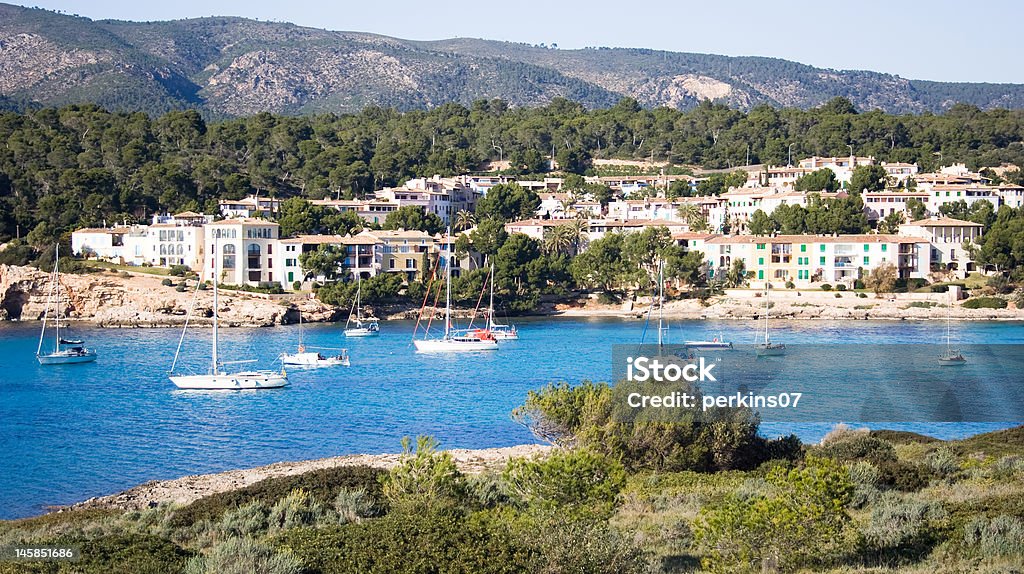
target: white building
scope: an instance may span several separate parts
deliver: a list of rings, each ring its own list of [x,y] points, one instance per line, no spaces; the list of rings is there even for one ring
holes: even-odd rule
[[[869,221],[881,220],[893,213],[903,213],[907,222],[910,218],[910,213],[907,207],[907,201],[913,198],[923,203],[928,209],[930,194],[926,191],[911,191],[888,190],[875,192],[863,192],[862,197]]]
[[[204,227],[204,260],[201,276],[204,280],[211,280],[215,272],[219,273],[218,280],[224,283],[236,285],[247,284],[257,286],[262,283],[275,282],[275,247],[279,246],[279,224],[267,220],[248,218],[237,218],[215,222]],[[279,270],[276,281],[281,281],[281,275]]]
[[[929,261],[932,268],[954,271],[961,277],[965,277],[968,273],[975,270],[975,266],[964,246],[965,242],[976,242],[982,235],[983,226],[976,223],[949,218],[934,216],[930,218],[911,222],[900,226],[900,234],[925,239],[930,245]]]

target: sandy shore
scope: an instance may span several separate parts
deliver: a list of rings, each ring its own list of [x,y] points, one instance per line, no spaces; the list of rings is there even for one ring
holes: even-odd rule
[[[171,480],[151,481],[118,493],[86,500],[62,509],[109,508],[127,510],[143,509],[164,503],[187,504],[206,496],[247,486],[265,479],[300,474],[315,470],[345,466],[363,465],[385,469],[395,467],[401,460],[401,454],[383,454],[375,455],[359,454],[296,462],[280,462],[265,466],[210,474],[187,476]],[[461,449],[448,450],[459,468],[465,473],[478,473],[485,470],[500,469],[512,458],[543,456],[554,447],[534,444],[508,447],[475,450]]]

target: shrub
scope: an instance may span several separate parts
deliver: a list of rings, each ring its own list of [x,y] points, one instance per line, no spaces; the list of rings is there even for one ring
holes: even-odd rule
[[[812,449],[812,453],[816,456],[827,457],[843,461],[867,460],[875,464],[885,461],[896,461],[895,447],[887,441],[869,435],[866,430],[862,431],[855,431],[845,430],[838,433],[827,435],[820,445]]]
[[[1008,305],[1005,299],[994,297],[977,297],[966,300],[961,306],[968,309],[1005,309]]]
[[[843,508],[849,503],[853,488],[848,472],[838,463],[827,459],[809,458],[803,468],[789,470],[773,469],[765,480],[772,487],[743,499],[733,494],[720,504],[703,506],[694,527],[695,540],[705,552],[703,568],[715,572],[791,570],[823,564],[838,554],[837,545],[843,544],[849,518]]]
[[[170,268],[169,273],[172,276],[183,277],[190,273],[191,271],[189,267],[185,265],[175,265]]]
[[[173,280],[169,278],[166,278],[162,279],[161,284],[163,286],[173,286],[174,284]]]
[[[269,512],[266,506],[258,501],[254,501],[225,512],[218,526],[219,530],[229,537],[252,537],[267,532],[270,527],[268,519]]]
[[[880,554],[897,558],[919,559],[928,553],[940,538],[940,521],[947,516],[939,503],[906,500],[897,495],[890,493],[882,497],[873,508],[870,519],[863,532],[870,555],[876,557]]]
[[[381,477],[382,491],[383,496],[393,503],[408,500],[430,504],[443,499],[458,500],[464,498],[466,491],[465,478],[457,468],[450,453],[437,451],[438,442],[430,436],[419,436],[414,448],[410,439],[406,437],[402,440],[403,453],[401,463]]]
[[[474,506],[481,509],[494,508],[512,503],[507,483],[503,479],[501,475],[491,472],[483,472],[481,473],[467,476],[467,490]]]
[[[835,292],[835,298],[842,298],[842,294],[837,292],[836,294]]]
[[[1024,555],[1024,520],[1016,516],[1000,515],[990,519],[982,517],[977,517],[969,521],[964,527],[964,541],[969,550],[974,554],[985,557],[994,555],[1005,556],[1019,556]]]
[[[292,285],[293,290],[297,291],[301,290],[302,286],[302,282],[300,281],[294,281]]]
[[[126,573],[139,574],[160,574],[172,572],[181,572],[193,554],[179,547],[167,539],[146,534],[120,534],[118,535],[106,535],[88,539],[60,538],[41,542],[40,545],[77,547],[80,552],[81,559],[73,563],[73,571],[88,574]]]
[[[122,272],[118,273],[119,277],[124,278],[129,278],[133,276],[129,273],[125,271],[120,271]]]
[[[525,505],[546,510],[562,509],[571,513],[582,512],[593,512],[596,516],[609,517],[614,507],[615,499],[625,484],[625,471],[620,463],[608,457],[585,450],[580,449],[566,452],[557,452],[542,460],[512,459],[506,467],[503,477],[511,492]]]
[[[332,500],[342,489],[352,490],[361,489],[373,497],[379,496],[380,490],[379,477],[383,474],[382,470],[365,466],[345,466],[333,468],[322,469],[301,474],[271,478],[234,490],[204,497],[187,506],[171,511],[170,522],[172,526],[185,526],[207,519],[217,519],[227,511],[255,501],[271,506],[297,489],[302,489],[323,500]]]
[[[866,288],[864,281],[860,279],[856,279],[854,282],[854,289],[858,290],[862,290]]]
[[[380,513],[373,499],[362,489],[349,490],[347,489],[342,489],[335,498],[333,506],[338,516],[339,523],[344,524],[352,522],[357,522],[364,518],[372,517]]]
[[[825,283],[820,286],[821,290],[826,291],[831,291],[833,287],[831,284]]]
[[[335,518],[328,513],[328,508],[321,502],[313,497],[306,491],[302,489],[296,489],[275,503],[270,509],[267,520],[271,529],[285,530],[298,527],[316,525]]]
[[[948,477],[952,475],[960,469],[959,459],[950,447],[942,447],[926,455],[925,463],[931,470],[935,474],[941,477]]]
[[[859,293],[856,295],[860,298],[867,298],[867,294],[865,293]]]
[[[787,280],[785,283],[785,288],[789,289],[793,289],[795,288],[795,284],[792,280]]]
[[[614,292],[604,291],[598,294],[598,302],[603,305],[616,305],[620,304],[622,300],[620,295]]]
[[[186,284],[183,282],[177,285],[175,289],[178,292],[185,292],[187,289]]]
[[[986,286],[992,289],[996,293],[1005,295],[1013,292],[1014,288],[1013,284],[1007,277],[1000,274],[1001,275],[995,275],[989,278],[986,283]]]
[[[885,460],[878,463],[878,467],[881,474],[879,481],[879,486],[884,489],[891,489],[908,492],[917,491],[928,485],[929,475],[926,469],[918,465],[897,460]]]
[[[276,553],[270,548],[247,538],[232,538],[214,546],[207,556],[196,556],[189,561],[185,570],[185,574],[299,574],[302,570],[302,564],[288,553]]]
[[[38,256],[36,250],[29,245],[20,243],[15,244],[13,240],[6,248],[0,251],[0,265],[26,266]]]
[[[837,284],[834,288],[838,291],[845,291],[847,290],[847,286],[844,284]]]

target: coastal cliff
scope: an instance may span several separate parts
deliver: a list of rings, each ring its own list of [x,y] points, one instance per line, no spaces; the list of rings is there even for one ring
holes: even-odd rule
[[[193,297],[198,297],[191,321],[200,324],[208,323],[212,313],[212,290],[198,291],[191,288],[182,292],[161,284],[163,277],[138,273],[129,274],[99,272],[79,275],[61,274],[60,283],[62,306],[60,316],[73,320],[85,320],[107,327],[153,327],[179,325],[185,321]],[[337,312],[334,308],[300,295],[265,298],[258,294],[220,290],[219,315],[222,325],[249,327],[296,323],[300,311],[305,322],[335,321]],[[0,265],[0,320],[39,320],[44,316],[49,288],[49,274],[32,267]]]

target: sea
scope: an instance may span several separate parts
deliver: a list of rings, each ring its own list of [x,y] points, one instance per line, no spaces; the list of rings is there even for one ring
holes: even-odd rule
[[[511,418],[511,411],[523,403],[528,392],[552,382],[609,381],[613,374],[613,347],[654,341],[657,329],[648,321],[616,318],[533,318],[515,320],[522,339],[502,343],[499,351],[452,355],[417,354],[412,343],[413,323],[401,321],[383,322],[379,337],[346,339],[339,324],[304,325],[303,336],[307,349],[333,355],[338,347],[348,349],[351,367],[288,371],[289,386],[276,390],[224,392],[179,391],[167,379],[182,331],[170,328],[120,329],[75,326],[69,336],[82,339],[100,355],[96,363],[41,367],[34,358],[39,340],[38,323],[2,323],[0,331],[0,519],[19,518],[155,480],[269,464],[349,454],[398,452],[404,436],[433,435],[444,448],[487,448],[539,442],[529,431]],[[765,419],[759,431],[769,437],[795,433],[806,442],[818,441],[837,423],[914,431],[948,440],[1019,425],[1024,368],[998,360],[970,360],[967,365],[940,372],[950,386],[970,372],[971,396],[981,395],[1003,415],[935,420],[915,415],[872,423],[858,423],[858,411],[843,409],[844,397],[814,420],[780,421]],[[945,343],[946,322],[872,321],[779,321],[772,324],[772,339],[797,349],[823,345],[900,346],[904,355],[935,357],[935,353],[916,350]],[[220,329],[222,360],[258,359],[245,368],[279,368],[278,355],[297,349],[300,327]],[[984,356],[1024,359],[1024,324],[1012,322],[953,322],[955,343],[968,349],[1002,346]],[[666,335],[671,342],[718,337],[748,345],[764,334],[754,322],[672,321]],[[189,329],[181,343],[180,367],[202,373],[210,365],[210,328]],[[830,361],[816,352],[800,360],[832,367],[822,370],[832,380],[853,383],[851,392],[877,392],[877,386],[855,384],[862,371],[846,361]],[[900,361],[883,361],[872,372],[900,372]]]

